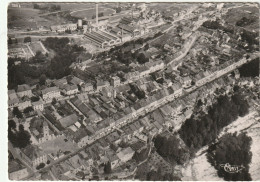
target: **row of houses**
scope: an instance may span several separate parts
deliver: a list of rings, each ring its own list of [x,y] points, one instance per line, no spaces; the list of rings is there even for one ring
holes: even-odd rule
[[[28,107],[30,107],[32,106],[34,110],[43,110],[43,102],[41,101],[33,102],[32,103],[30,98],[33,96],[32,91],[29,85],[24,84],[22,85],[18,85],[17,91],[13,90],[8,90],[8,108],[13,109],[11,108],[18,107],[18,109],[22,110]]]
[[[66,24],[62,25],[55,25],[50,27],[51,31],[54,32],[60,32],[58,33],[65,32],[67,30],[74,31],[78,28],[77,24]]]
[[[99,31],[85,32],[85,36],[84,38],[88,39],[90,42],[97,46],[102,48],[106,48],[117,44],[121,43],[121,39],[118,37],[106,31],[100,30]]]

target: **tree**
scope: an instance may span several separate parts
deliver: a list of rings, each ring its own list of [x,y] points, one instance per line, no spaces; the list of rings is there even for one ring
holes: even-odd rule
[[[33,4],[33,8],[36,9],[40,9],[40,6],[37,4]]]
[[[121,11],[121,7],[117,7],[116,9],[116,13],[120,13]]]
[[[25,113],[29,113],[35,110],[31,107],[26,107],[28,108],[25,108],[23,112]]]
[[[14,107],[13,110],[13,114],[18,118],[22,118],[23,116],[19,109],[17,108],[19,107]]]
[[[29,132],[25,130],[24,131],[24,127],[21,123],[19,126],[19,130],[17,131],[13,131],[10,129],[8,129],[8,138],[10,142],[15,146],[13,147],[23,148],[30,144],[31,143],[30,138],[31,137]]]
[[[65,33],[71,34],[72,33],[71,30],[67,29],[66,31],[65,29]]]
[[[40,163],[36,168],[38,170],[45,167],[45,164],[44,163]]]
[[[31,96],[31,102],[36,102],[40,100],[41,99],[37,96],[33,96],[32,98]]]
[[[111,163],[109,162],[107,162],[104,167],[104,173],[107,174],[111,173],[112,171],[111,167]]]
[[[24,39],[24,43],[31,42],[31,37],[25,37]]]
[[[44,74],[42,74],[39,79],[39,84],[41,85],[45,85],[46,81],[46,75]]]
[[[138,63],[143,64],[144,64],[144,63],[149,61],[149,58],[147,61],[146,55],[145,57],[144,53],[140,53],[137,58]]]
[[[8,45],[12,44],[12,38],[9,37],[8,40]]]
[[[144,51],[147,51],[149,48],[149,44],[146,44],[144,47]]]
[[[8,128],[14,130],[16,129],[16,124],[14,120],[8,120]]]
[[[52,101],[52,105],[55,105],[57,102],[56,98],[53,98]]]

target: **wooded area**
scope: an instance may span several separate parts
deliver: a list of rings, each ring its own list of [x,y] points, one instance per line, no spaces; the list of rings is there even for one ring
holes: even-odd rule
[[[250,150],[252,140],[250,136],[249,138],[245,133],[238,134],[236,133],[232,134],[226,134],[222,137],[220,139],[218,143],[209,147],[207,155],[207,158],[211,165],[215,167],[217,171],[219,177],[223,177],[225,181],[248,181],[252,180],[249,171],[249,165],[251,161],[252,156],[252,152]],[[230,164],[232,166],[238,166],[241,171],[236,173],[236,172],[233,173],[225,171],[224,167],[222,166],[226,164]]]
[[[240,116],[244,116],[248,111],[249,106],[247,102],[242,95],[236,93],[230,98],[227,96],[222,96],[218,99],[216,104],[215,104],[209,109],[208,114],[203,115],[198,119],[194,119],[194,115],[189,119],[185,121],[180,130],[179,133],[181,137],[186,144],[192,150],[196,150],[214,141],[221,129],[229,124]]]

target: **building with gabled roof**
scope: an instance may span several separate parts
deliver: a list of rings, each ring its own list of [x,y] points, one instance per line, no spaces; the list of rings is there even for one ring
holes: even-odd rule
[[[70,115],[65,117],[59,120],[60,124],[65,128],[70,126],[74,124],[78,121],[78,118],[76,114],[72,114]]]
[[[8,107],[11,108],[18,106],[19,102],[19,99],[15,91],[16,90],[8,90]]]
[[[20,153],[22,158],[31,166],[35,167],[39,165],[41,163],[46,163],[47,161],[47,156],[38,146],[34,145],[27,145],[26,147],[21,149],[21,153]]]
[[[32,96],[31,86],[30,88],[30,86],[26,84],[21,84],[23,85],[18,85],[17,91],[17,95],[20,97],[28,96],[28,97]]]
[[[60,92],[59,88],[55,86],[56,87],[50,87],[46,88],[41,91],[43,100],[50,100],[54,98],[57,98],[61,96],[60,93]]]
[[[120,161],[125,163],[126,162],[132,159],[133,156],[135,152],[131,147],[126,147],[128,148],[123,149],[119,152],[116,154]]]

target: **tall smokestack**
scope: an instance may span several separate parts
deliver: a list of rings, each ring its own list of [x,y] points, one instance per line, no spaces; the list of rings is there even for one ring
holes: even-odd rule
[[[96,25],[98,25],[98,3],[96,3]]]

